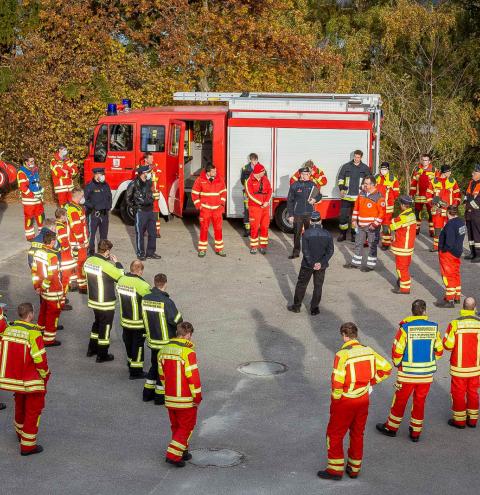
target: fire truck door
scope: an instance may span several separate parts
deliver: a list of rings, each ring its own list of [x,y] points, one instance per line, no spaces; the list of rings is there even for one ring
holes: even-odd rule
[[[169,185],[169,192],[168,203],[169,211],[178,217],[182,217],[184,200],[184,151],[185,129],[185,123],[177,120],[170,120],[168,134],[168,143],[166,161],[167,176],[172,178]]]
[[[126,179],[133,179],[137,165],[138,166],[134,143],[134,137],[135,124],[125,122],[108,124],[108,152],[105,159],[104,164],[107,176],[112,189],[116,189],[120,183]]]

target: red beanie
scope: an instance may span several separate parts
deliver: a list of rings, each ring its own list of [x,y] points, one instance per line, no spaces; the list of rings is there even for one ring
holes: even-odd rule
[[[265,169],[263,165],[259,163],[258,163],[254,166],[253,170],[253,174],[259,174],[264,171],[265,171]]]

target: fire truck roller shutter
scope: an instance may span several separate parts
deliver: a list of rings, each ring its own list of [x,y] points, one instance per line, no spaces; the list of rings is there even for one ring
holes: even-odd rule
[[[248,155],[255,152],[259,158],[259,162],[265,167],[267,176],[273,186],[272,175],[272,160],[273,134],[274,130],[270,128],[246,127],[228,127],[228,143],[229,141],[227,172],[227,186],[228,190],[227,203],[227,216],[231,218],[243,218],[243,188],[240,181],[241,169],[248,161]]]

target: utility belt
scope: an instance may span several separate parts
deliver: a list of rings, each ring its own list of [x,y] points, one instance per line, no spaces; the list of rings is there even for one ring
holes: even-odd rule
[[[89,215],[92,215],[98,218],[98,217],[105,216],[108,214],[108,210],[106,209],[99,210],[93,209],[91,211],[90,209]]]

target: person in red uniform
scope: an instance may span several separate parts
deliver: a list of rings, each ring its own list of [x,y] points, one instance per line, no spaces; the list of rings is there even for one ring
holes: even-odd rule
[[[476,300],[472,297],[467,297],[464,301],[463,308],[460,312],[460,317],[451,321],[446,331],[443,341],[444,348],[451,352],[450,364],[452,409],[452,418],[447,421],[449,425],[463,430],[466,425],[472,428],[476,427],[478,421],[479,411],[480,361],[480,319],[476,311]]]
[[[215,246],[215,253],[221,257],[225,257],[222,227],[223,214],[226,200],[226,188],[224,180],[217,174],[217,170],[213,164],[209,164],[201,172],[199,177],[195,181],[191,193],[193,202],[197,210],[200,210],[200,232],[198,246],[198,257],[205,257],[208,244],[208,232],[210,223],[213,223]]]
[[[191,340],[194,329],[190,322],[182,322],[177,325],[176,338],[172,339],[158,351],[158,368],[159,376],[165,392],[165,407],[167,408],[171,424],[172,438],[166,452],[166,462],[184,468],[186,460],[190,460],[192,456],[188,451],[190,437],[196,424],[197,414],[197,409],[202,399],[201,385],[194,345]]]
[[[28,156],[25,161],[23,166],[17,171],[17,179],[18,187],[21,193],[21,197],[24,213],[24,228],[27,241],[32,241],[35,236],[35,229],[34,225],[36,222],[39,232],[43,225],[45,218],[43,199],[44,190],[40,183],[40,179],[38,167],[36,166],[34,157]]]
[[[453,308],[455,303],[460,303],[461,295],[461,256],[463,252],[463,245],[466,232],[466,228],[465,221],[458,217],[458,207],[452,205],[447,207],[446,211],[448,220],[441,232],[439,238],[439,248],[438,250],[440,269],[445,288],[444,300],[435,302],[435,306],[443,308]]]
[[[67,220],[68,224],[69,239],[72,255],[76,263],[76,279],[79,293],[87,294],[87,282],[83,267],[88,255],[89,238],[85,210],[83,206],[84,202],[84,196],[82,188],[76,187],[72,193],[72,201],[66,205]]]
[[[57,238],[57,243],[60,254],[60,262],[62,283],[65,291],[77,289],[76,280],[76,261],[74,260],[70,244],[70,240],[66,208],[58,208],[55,212],[55,226]]]
[[[413,255],[416,236],[416,218],[412,209],[413,205],[413,200],[408,196],[402,195],[399,199],[401,213],[393,221],[389,227],[393,236],[393,241],[391,246],[391,250],[395,257],[396,269],[398,277],[397,282],[397,287],[392,289],[392,292],[398,294],[410,294],[411,288],[411,279],[409,269]]]
[[[78,173],[78,165],[68,157],[68,151],[65,145],[62,144],[58,146],[57,151],[50,163],[50,168],[55,192],[59,206],[63,206],[72,200],[72,193],[74,188],[73,179]]]
[[[380,167],[380,174],[376,176],[376,187],[379,192],[385,199],[385,211],[382,223],[382,241],[381,250],[388,250],[391,244],[391,236],[390,225],[392,221],[395,202],[399,195],[400,189],[398,178],[390,170],[390,164],[387,162],[383,162]]]
[[[250,254],[256,254],[259,247],[261,254],[266,254],[266,250],[268,245],[268,232],[270,221],[270,201],[272,194],[272,187],[266,175],[265,167],[258,162],[254,167],[252,173],[245,183],[245,191],[249,200],[248,204],[250,231]]]
[[[421,216],[424,206],[426,207],[428,215],[429,225],[429,233],[432,238],[434,234],[433,219],[432,220],[431,204],[427,200],[427,191],[430,185],[431,180],[438,175],[437,169],[434,169],[431,162],[431,157],[428,153],[421,156],[421,162],[415,169],[412,175],[410,186],[410,196],[414,197],[415,207],[415,213],[417,220],[417,236],[420,232],[421,222]]]
[[[431,207],[434,230],[434,235],[433,246],[429,252],[434,252],[438,251],[438,242],[440,233],[447,221],[447,215],[446,211],[447,207],[451,205],[458,206],[461,201],[460,189],[456,180],[451,177],[451,167],[445,164],[441,168],[441,175],[433,178],[427,191],[427,201]]]
[[[428,320],[426,313],[426,303],[422,300],[415,300],[412,304],[412,315],[401,321],[392,346],[392,358],[394,365],[398,368],[395,394],[387,421],[383,423],[377,423],[376,428],[380,433],[389,437],[395,437],[402,421],[409,398],[413,393],[413,401],[409,429],[409,435],[412,442],[418,442],[423,428],[425,403],[437,366],[436,362],[443,355],[443,345],[438,329],[438,324]]]
[[[152,189],[154,201],[153,206],[153,211],[156,217],[156,237],[161,239],[161,231],[160,212],[159,201],[160,195],[164,186],[161,179],[162,171],[160,165],[154,162],[154,158],[153,153],[149,152],[144,153],[144,158],[141,162],[141,166],[145,165],[149,167],[151,171],[152,175]]]
[[[388,361],[377,353],[372,348],[363,345],[357,340],[358,334],[358,328],[353,322],[343,323],[339,330],[344,342],[342,347],[336,354],[333,367],[330,418],[327,428],[327,443],[328,457],[326,469],[318,472],[317,476],[323,479],[338,480],[342,478],[345,468],[343,441],[347,431],[350,431],[350,443],[346,471],[349,478],[357,478],[361,468],[363,453],[363,436],[369,408],[369,394],[373,386],[389,377],[392,368]]]
[[[310,169],[310,179],[317,187],[320,193],[321,191],[321,187],[325,186],[328,182],[327,178],[322,170],[316,166],[312,160],[308,160],[302,165],[302,169],[306,167]],[[290,186],[295,182],[299,181],[301,178],[301,173],[299,168],[290,178]]]
[[[14,425],[20,444],[20,450],[22,457],[43,452],[42,446],[37,444],[37,436],[40,416],[45,404],[46,388],[50,373],[48,365],[46,352],[40,328],[33,323],[34,317],[33,305],[29,303],[23,303],[18,306],[18,313],[19,319],[5,329],[0,339],[0,388],[14,393],[15,405]]]
[[[60,262],[58,256],[58,252],[54,248],[56,241],[56,235],[52,232],[45,232],[43,244],[41,248],[35,251],[33,257],[31,270],[34,289],[40,297],[40,309],[38,317],[38,325],[44,328],[44,341],[46,346],[58,346],[62,343],[56,339],[57,326],[62,306],[65,301],[65,294],[61,279],[61,275]]]

